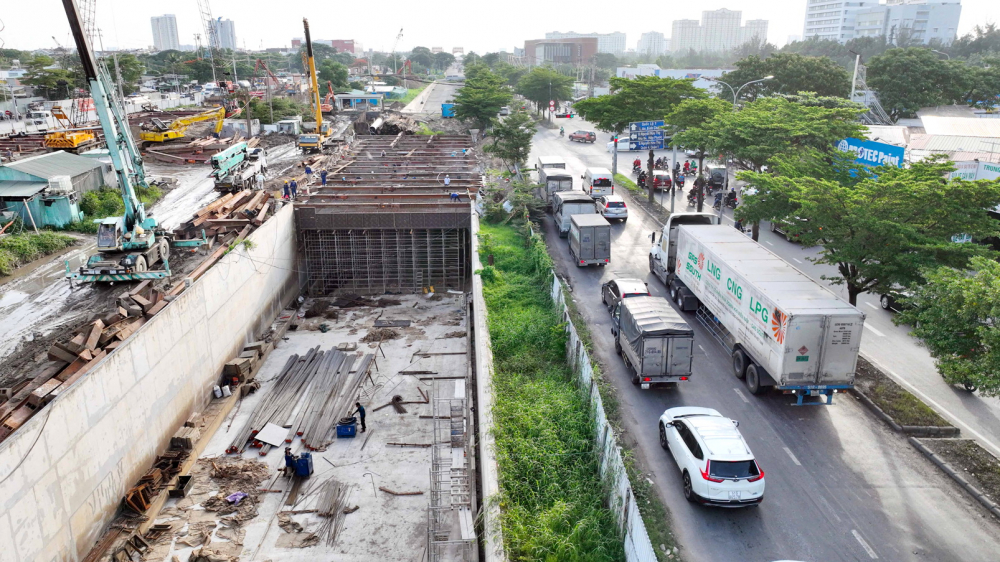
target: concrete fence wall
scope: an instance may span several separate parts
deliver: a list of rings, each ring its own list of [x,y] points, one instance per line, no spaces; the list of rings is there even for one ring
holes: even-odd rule
[[[609,507],[616,516],[619,528],[623,532],[626,560],[630,562],[656,562],[657,558],[635,500],[615,434],[608,421],[594,374],[591,359],[571,319],[564,290],[561,283],[553,270],[550,293],[558,309],[562,311],[569,335],[567,346],[567,360],[577,378],[578,385],[588,394],[590,407],[595,417],[594,437],[600,456],[601,477],[609,484]]]
[[[224,364],[259,333],[298,293],[299,278],[295,271],[297,247],[291,206],[282,209],[250,236],[255,248],[238,247],[134,334],[122,346],[0,445],[0,561],[77,561],[84,557],[113,517],[125,492],[148,470],[156,454],[166,449],[170,438],[186,419],[206,405]]]

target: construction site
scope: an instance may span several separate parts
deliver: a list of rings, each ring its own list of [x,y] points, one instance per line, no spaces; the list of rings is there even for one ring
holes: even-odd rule
[[[22,268],[0,282],[0,517],[0,560],[134,561],[337,560],[477,560],[482,552],[477,454],[475,339],[472,288],[476,223],[472,204],[484,181],[475,134],[418,134],[420,113],[354,110],[323,117],[309,49],[317,127],[300,135],[257,135],[253,121],[227,131],[231,107],[165,112],[152,107],[130,113],[117,101],[105,70],[95,63],[74,3],[66,0],[67,12],[94,96],[96,119],[77,116],[69,128],[90,127],[96,134],[76,141],[81,152],[106,145],[109,167],[126,204],[125,216],[102,219],[97,236],[80,235],[77,246]],[[0,147],[16,160],[51,151],[44,135],[9,137]],[[155,179],[166,195],[147,210],[133,192]],[[427,94],[407,106],[423,108]]]

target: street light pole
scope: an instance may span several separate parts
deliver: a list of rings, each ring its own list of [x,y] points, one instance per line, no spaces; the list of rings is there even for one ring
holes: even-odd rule
[[[949,60],[951,59],[951,56],[947,53],[937,50],[933,50],[932,48],[931,52],[932,52],[943,55]]]

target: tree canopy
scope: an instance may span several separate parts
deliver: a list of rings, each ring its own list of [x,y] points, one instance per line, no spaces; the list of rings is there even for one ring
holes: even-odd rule
[[[332,59],[328,59],[323,62],[318,69],[317,75],[322,89],[327,82],[331,82],[335,89],[346,89],[349,85],[349,75],[348,68],[344,65]]]
[[[471,122],[481,130],[486,129],[496,118],[501,107],[510,103],[512,96],[510,89],[505,83],[503,78],[483,67],[471,78],[467,77],[464,85],[455,96],[455,117],[465,122]]]
[[[736,62],[736,70],[724,74],[722,79],[735,89],[739,89],[741,85],[770,76],[774,78],[745,87],[741,93],[741,98],[752,100],[760,96],[779,94],[794,94],[805,91],[814,92],[821,96],[831,96],[848,97],[851,85],[851,78],[846,69],[828,57],[814,57],[791,53],[778,53],[766,58],[751,56]],[[720,98],[731,99],[733,93],[726,89],[720,91]]]
[[[516,91],[535,104],[537,109],[548,108],[549,100],[554,100],[557,104],[562,101],[572,99],[572,90],[573,78],[562,74],[550,68],[544,67],[535,67],[520,78],[516,87]]]
[[[951,162],[933,159],[912,164],[908,169],[885,166],[869,169],[852,162],[853,155],[842,153],[831,159],[811,150],[806,158],[793,159],[786,156],[775,158],[775,172],[743,172],[737,176],[754,188],[744,190],[743,204],[737,208],[736,216],[744,221],[783,220],[805,246],[822,245],[817,263],[834,265],[840,275],[828,278],[834,283],[846,285],[850,304],[857,304],[857,295],[863,292],[884,292],[895,285],[907,286],[922,281],[920,271],[941,265],[964,267],[972,256],[994,253],[982,245],[953,242],[952,237],[961,233],[980,238],[997,235],[997,223],[986,212],[1000,204],[1000,182],[950,180],[944,179],[954,168]]]
[[[867,82],[877,93],[881,105],[893,119],[914,115],[919,108],[956,102],[964,103],[964,97],[969,87],[968,76],[963,62],[948,60],[926,48],[911,47],[904,49],[892,49],[871,59],[868,64]]]
[[[513,170],[515,164],[520,165],[527,161],[530,153],[532,138],[535,132],[535,126],[533,121],[527,113],[520,111],[516,111],[494,127],[491,135],[493,142],[484,146],[484,150],[502,160],[509,170]]]
[[[693,85],[693,80],[687,79],[662,78],[654,76],[641,76],[633,79],[610,77],[611,94],[582,100],[574,104],[575,109],[586,119],[603,131],[618,132],[626,130],[630,122],[662,119],[684,100],[705,98],[708,94]]]
[[[1000,328],[996,321],[1000,314],[1000,263],[983,257],[973,257],[969,265],[974,273],[970,274],[963,269],[947,267],[938,268],[927,272],[927,283],[915,287],[912,296],[904,300],[913,307],[904,310],[893,320],[897,323],[905,323],[915,327],[911,333],[921,339],[936,360],[938,370],[949,384],[970,384],[987,396],[1000,396]]]

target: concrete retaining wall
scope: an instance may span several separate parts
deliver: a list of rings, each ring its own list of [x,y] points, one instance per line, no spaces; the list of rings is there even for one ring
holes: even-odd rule
[[[297,247],[292,209],[287,206],[250,236],[256,247],[235,249],[143,327],[98,366],[0,445],[0,561],[77,561],[84,557],[115,513],[125,492],[142,476],[181,424],[207,403],[224,364],[249,342],[298,294],[299,279],[295,269]]]

